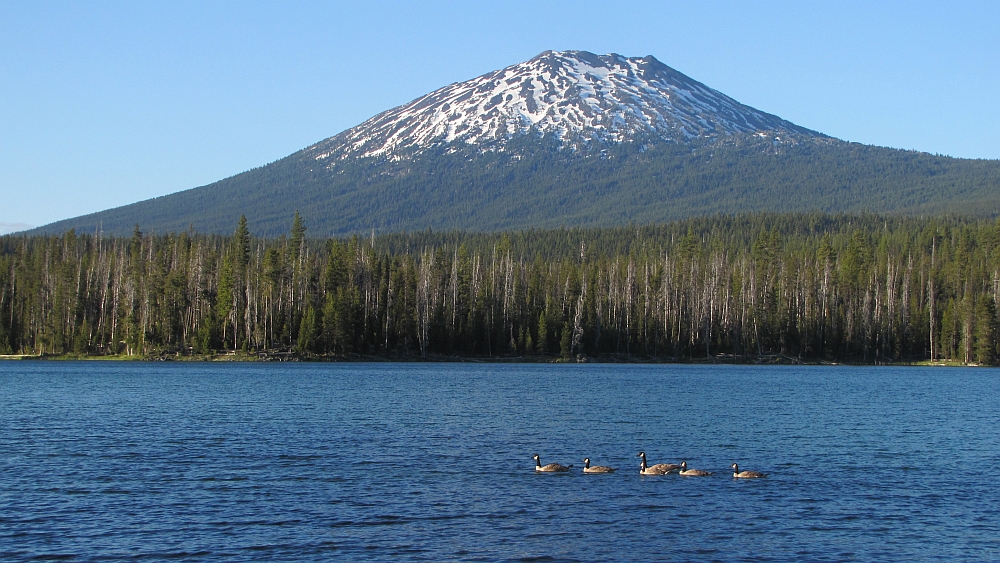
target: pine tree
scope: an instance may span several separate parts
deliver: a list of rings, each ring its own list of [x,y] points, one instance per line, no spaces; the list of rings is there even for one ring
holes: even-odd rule
[[[997,365],[997,329],[996,306],[991,295],[983,293],[979,298],[976,309],[975,330],[975,349],[976,361],[982,365]]]
[[[301,254],[305,240],[305,236],[306,228],[298,210],[296,210],[291,230],[291,237],[289,246],[291,254],[291,263],[297,264]]]
[[[232,252],[234,256],[234,265],[237,269],[242,270],[249,264],[250,256],[250,236],[245,215],[240,215],[239,222],[235,233],[234,231]]]
[[[305,310],[302,316],[301,323],[298,333],[298,348],[300,351],[318,353],[322,351],[321,346],[321,335],[322,319],[313,306],[308,305]]]
[[[572,347],[572,330],[568,321],[564,323],[561,331],[560,348],[561,357],[565,360],[571,359]]]

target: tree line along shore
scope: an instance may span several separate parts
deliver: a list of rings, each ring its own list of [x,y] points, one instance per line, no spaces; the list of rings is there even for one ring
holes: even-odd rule
[[[130,238],[68,232],[60,236],[0,236],[0,354],[30,356],[315,359],[484,359],[519,361],[778,361],[871,363],[928,362],[993,365],[997,363],[997,301],[1000,297],[1000,220],[807,214],[752,214],[691,219],[660,225],[483,233],[430,231],[313,240],[297,214],[287,236],[257,239],[241,216],[231,237],[191,233],[150,234],[137,227]]]

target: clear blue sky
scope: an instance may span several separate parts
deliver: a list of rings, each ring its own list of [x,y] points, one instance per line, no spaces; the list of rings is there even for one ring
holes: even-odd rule
[[[680,71],[751,106],[845,140],[972,158],[1000,159],[1000,2],[670,2],[542,1],[484,3],[459,1],[361,2],[8,1],[0,0],[0,233],[14,224],[37,225],[202,185],[282,157],[434,89],[527,59],[546,49],[578,49],[631,56],[652,55]]]

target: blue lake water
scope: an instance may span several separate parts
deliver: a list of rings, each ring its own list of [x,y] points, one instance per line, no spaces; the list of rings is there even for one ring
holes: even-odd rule
[[[1000,560],[1000,371],[987,369],[712,366],[426,364],[158,364],[86,362],[4,362],[0,364],[0,560],[129,560],[177,558],[204,561],[606,561],[610,560],[803,561]],[[708,478],[640,477],[636,453],[645,450],[651,463],[689,461],[689,466],[718,472]],[[569,474],[534,474],[534,452],[546,463],[575,464]],[[736,481],[728,468],[735,460],[742,468],[768,472],[767,479]],[[611,475],[582,475],[582,458],[620,469]]]

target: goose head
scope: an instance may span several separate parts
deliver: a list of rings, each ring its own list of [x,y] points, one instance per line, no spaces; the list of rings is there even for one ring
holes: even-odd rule
[[[584,464],[584,468],[589,468],[590,466],[590,458],[586,458],[583,460]]]

